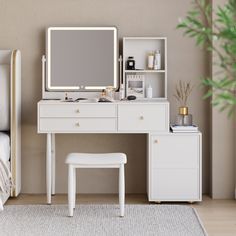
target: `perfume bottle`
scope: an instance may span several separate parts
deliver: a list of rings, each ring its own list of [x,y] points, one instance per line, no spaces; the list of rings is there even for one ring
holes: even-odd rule
[[[106,90],[104,88],[101,93],[101,97],[106,97]]]
[[[161,57],[160,50],[156,50],[154,56],[154,70],[160,70],[161,68]]]
[[[149,52],[148,55],[148,69],[152,70],[154,67],[153,68],[154,64],[154,53],[153,52]]]
[[[127,62],[126,69],[129,70],[135,70],[135,62],[134,57],[130,56],[129,55]]]
[[[106,97],[108,97],[110,99],[114,99],[114,87],[112,86],[108,86],[108,88],[107,86],[105,91],[106,93]]]
[[[152,88],[150,84],[149,85],[146,90],[146,97],[150,99],[151,97],[152,99]]]

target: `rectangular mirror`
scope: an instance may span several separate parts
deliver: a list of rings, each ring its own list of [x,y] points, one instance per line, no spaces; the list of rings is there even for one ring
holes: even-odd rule
[[[117,31],[116,27],[51,27],[47,29],[47,44],[46,59],[47,57],[46,87],[47,91],[98,91],[109,86],[117,87],[117,66],[118,62],[117,51]]]

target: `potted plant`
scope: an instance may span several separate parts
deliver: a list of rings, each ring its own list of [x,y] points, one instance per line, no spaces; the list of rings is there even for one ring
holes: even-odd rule
[[[188,114],[188,99],[192,91],[193,87],[191,84],[191,82],[188,82],[182,81],[181,80],[176,84],[174,96],[177,101],[179,104],[179,114],[177,118],[177,122],[176,123],[180,125],[191,125],[192,121],[192,116]],[[185,122],[186,119],[189,122]]]
[[[186,17],[182,20],[180,22],[177,27],[184,30],[184,34],[192,38],[195,38],[197,45],[202,46],[207,50],[214,54],[214,59],[213,64],[217,64],[219,69],[218,68],[217,74],[214,74],[214,80],[207,77],[202,77],[202,83],[209,89],[205,95],[205,98],[212,97],[212,104],[219,107],[221,111],[228,110],[228,114],[232,113],[236,104],[236,0],[230,0],[222,7],[218,7],[215,12],[213,11],[211,2],[206,0],[193,0],[193,8],[188,12]],[[215,13],[216,19],[212,20],[212,12]]]

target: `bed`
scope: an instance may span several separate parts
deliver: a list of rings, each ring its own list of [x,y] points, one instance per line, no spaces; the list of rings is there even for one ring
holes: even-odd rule
[[[21,119],[21,54],[19,50],[0,50],[0,172],[1,176],[6,175],[4,176],[9,176],[9,182],[12,183],[10,188],[8,192],[0,191],[0,210],[2,209],[4,204],[10,196],[13,197],[17,197],[20,192],[21,188]]]

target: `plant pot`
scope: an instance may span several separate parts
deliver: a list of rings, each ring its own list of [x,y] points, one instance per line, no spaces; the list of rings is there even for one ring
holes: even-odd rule
[[[188,115],[188,107],[179,107],[179,114],[182,115]]]
[[[183,125],[186,126],[192,126],[192,115],[190,114],[186,115],[184,115],[183,118]]]
[[[179,114],[176,116],[175,125],[184,126],[191,126],[192,124],[192,116],[191,114],[185,115]]]

